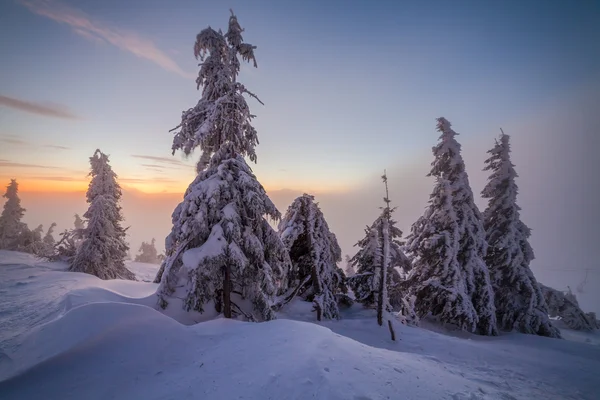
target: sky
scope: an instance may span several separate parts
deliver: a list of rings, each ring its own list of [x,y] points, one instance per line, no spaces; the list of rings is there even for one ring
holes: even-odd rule
[[[230,6],[245,29],[244,40],[256,46],[257,67],[244,66],[239,79],[265,103],[249,100],[259,138],[258,162],[251,167],[281,212],[302,192],[314,193],[345,254],[353,254],[364,227],[377,216],[383,193],[379,175],[387,168],[398,223],[406,234],[423,211],[434,182],[426,177],[437,138],[435,117],[446,116],[458,133],[474,193],[479,194],[486,181],[483,162],[501,128],[512,137],[513,160],[518,170],[523,221],[533,229],[531,241],[537,256],[531,267],[541,282],[565,291],[569,285],[586,308],[600,312],[600,267],[595,253],[600,215],[596,208],[600,184],[593,172],[600,170],[597,115],[600,110],[600,3],[593,1],[379,1],[218,1],[104,0],[7,0],[0,2],[0,36],[0,68],[0,183],[17,177],[28,224],[49,226],[55,220],[60,230],[71,226],[74,212],[84,213],[89,158],[98,147],[107,154],[124,190],[123,207],[134,254],[142,241],[156,237],[160,247],[170,228],[170,216],[194,176],[195,156],[171,155],[172,128],[178,125],[182,111],[195,105],[200,95],[195,83],[199,61],[193,57],[194,35],[207,26],[226,29]],[[482,211],[486,202],[476,199]]]

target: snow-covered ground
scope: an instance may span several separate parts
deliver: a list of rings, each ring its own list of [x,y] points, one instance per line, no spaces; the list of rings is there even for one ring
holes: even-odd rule
[[[567,341],[519,334],[508,334],[492,338],[450,333],[434,325],[427,325],[425,329],[397,325],[398,342],[390,341],[387,329],[378,327],[371,311],[355,306],[342,312],[343,320],[316,324],[308,303],[295,302],[275,321],[257,324],[220,319],[187,326],[154,310],[156,284],[144,282],[102,281],[86,274],[65,272],[65,265],[41,262],[30,256],[18,253],[0,252],[0,399],[278,399],[600,399],[600,336],[596,333],[584,333],[562,330]],[[131,263],[127,266],[142,280],[151,280],[154,265]]]

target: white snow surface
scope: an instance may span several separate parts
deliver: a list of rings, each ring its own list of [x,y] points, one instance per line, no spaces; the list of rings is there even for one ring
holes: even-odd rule
[[[28,255],[0,250],[0,399],[223,399],[344,399],[359,400],[392,399],[597,399],[600,392],[600,334],[562,330],[565,340],[513,333],[490,338],[450,332],[439,326],[424,322],[425,327],[415,328],[396,324],[397,342],[390,341],[387,328],[376,325],[375,313],[358,305],[342,311],[342,320],[316,323],[311,303],[298,301],[286,308],[274,322],[254,323],[218,319],[187,326],[155,310],[157,284],[131,281],[104,281],[82,273],[65,272],[65,264],[43,262]],[[131,263],[127,266],[134,272],[147,271],[148,266]]]

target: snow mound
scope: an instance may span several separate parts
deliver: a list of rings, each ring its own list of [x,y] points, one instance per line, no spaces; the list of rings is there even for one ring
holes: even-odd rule
[[[406,398],[485,398],[478,385],[442,368],[435,362],[415,355],[395,353],[370,347],[314,324],[288,320],[279,320],[260,324],[218,320],[187,327],[147,307],[115,303],[81,305],[59,319],[50,323],[30,337],[27,343],[32,354],[42,352],[45,360],[18,376],[0,383],[0,396],[3,400],[37,398],[42,392],[45,399],[133,399],[181,399],[185,398],[230,399],[236,398],[255,399],[361,399],[396,398],[400,393]]]
[[[153,282],[156,276],[159,269],[160,265],[131,261],[126,261],[126,268],[135,274],[137,280],[144,282]]]
[[[595,399],[600,391],[597,373],[600,368],[600,332],[581,334],[563,329],[565,341],[521,334],[503,334],[498,337],[487,337],[447,331],[438,325],[424,325],[425,329],[396,325],[398,341],[392,342],[386,327],[376,326],[374,312],[358,305],[342,310],[342,320],[316,323],[311,302],[293,301],[279,315],[279,320],[260,324],[218,319],[215,315],[178,312],[166,315],[156,310],[156,284],[117,280],[103,281],[86,274],[61,271],[61,265],[40,264],[39,260],[15,253],[8,258],[0,259],[0,399],[139,399],[325,399],[516,399]]]
[[[31,255],[16,252],[0,251],[0,324],[0,379],[5,378],[9,373],[22,366],[22,361],[31,360],[22,346],[27,335],[47,323],[60,317],[70,310],[80,305],[97,302],[121,302],[151,305],[155,303],[156,284],[117,280],[103,281],[94,276],[82,273],[66,272],[66,265],[62,263],[52,263],[43,261]]]

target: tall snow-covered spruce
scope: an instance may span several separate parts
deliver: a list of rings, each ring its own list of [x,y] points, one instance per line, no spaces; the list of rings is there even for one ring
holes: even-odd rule
[[[410,290],[415,297],[417,312],[422,316],[430,312],[445,322],[457,324],[461,329],[476,332],[483,335],[493,335],[497,334],[493,289],[490,281],[489,272],[484,260],[487,250],[487,244],[481,214],[475,205],[472,191],[461,154],[461,147],[454,137],[458,134],[451,128],[450,122],[443,117],[437,119],[437,129],[441,134],[439,143],[433,149],[434,158],[431,171],[428,175],[436,178],[436,184],[430,197],[429,206],[423,216],[412,226],[407,245],[407,252],[416,259],[409,280]]]
[[[109,164],[109,157],[97,149],[90,159],[91,169],[90,175],[91,179],[86,196],[90,207],[83,216],[87,221],[87,227],[81,230],[82,241],[78,248],[70,268],[74,272],[82,272],[94,275],[102,279],[124,279],[135,280],[134,274],[125,267],[124,261],[127,255],[129,248],[125,240],[126,229],[121,226],[123,219],[119,203],[122,193],[115,174]]]
[[[291,290],[284,301],[288,301],[297,295],[308,301],[312,301],[314,310],[317,314],[317,320],[326,319],[339,319],[338,299],[347,292],[344,280],[344,273],[336,264],[341,261],[341,250],[338,244],[336,236],[331,232],[322,212],[315,201],[312,195],[304,194],[293,201],[279,225],[279,234],[290,255],[292,267],[289,271],[287,285]]]
[[[3,196],[6,200],[1,214],[0,215],[0,249],[17,250],[19,246],[19,243],[22,233],[27,230],[27,226],[21,220],[26,210],[21,205],[20,199],[18,195],[18,184],[16,179],[12,179],[6,188],[6,192]]]
[[[196,83],[203,87],[202,96],[197,105],[183,113],[173,141],[173,154],[179,149],[189,156],[198,146],[202,152],[197,168],[198,175],[188,188],[182,201],[172,214],[173,227],[165,242],[166,256],[154,281],[160,282],[158,293],[160,308],[172,307],[179,301],[184,310],[203,312],[210,306],[227,318],[238,317],[258,321],[274,319],[273,302],[283,283],[289,267],[289,257],[279,237],[266,218],[278,220],[281,216],[243,157],[256,161],[257,132],[251,124],[252,117],[244,95],[257,98],[236,80],[240,69],[239,57],[256,65],[254,54],[255,46],[243,42],[242,29],[232,12],[226,34],[208,27],[197,35],[194,50],[195,56],[203,60]]]
[[[491,172],[488,182],[482,192],[482,197],[488,199],[488,206],[483,215],[487,241],[489,245],[486,260],[495,294],[496,313],[500,329],[509,331],[514,330],[524,333],[553,337],[560,337],[560,333],[550,322],[548,309],[542,291],[529,266],[534,257],[533,251],[528,241],[531,231],[520,219],[520,208],[516,202],[518,189],[514,179],[518,176],[510,159],[510,151],[509,136],[503,133],[493,148],[487,152],[491,155],[486,161],[485,171]]]
[[[382,213],[372,224],[365,229],[366,236],[357,243],[359,250],[350,261],[357,273],[347,280],[355,295],[356,300],[366,306],[377,309],[378,323],[382,324],[383,311],[388,311],[404,309],[409,303],[402,304],[403,298],[400,285],[401,279],[397,268],[407,271],[410,262],[402,250],[403,243],[400,239],[403,233],[396,225],[396,221],[391,217],[395,209],[390,207],[387,185],[387,175],[383,174],[382,178],[386,187],[386,196],[384,200],[386,206],[382,208]]]

